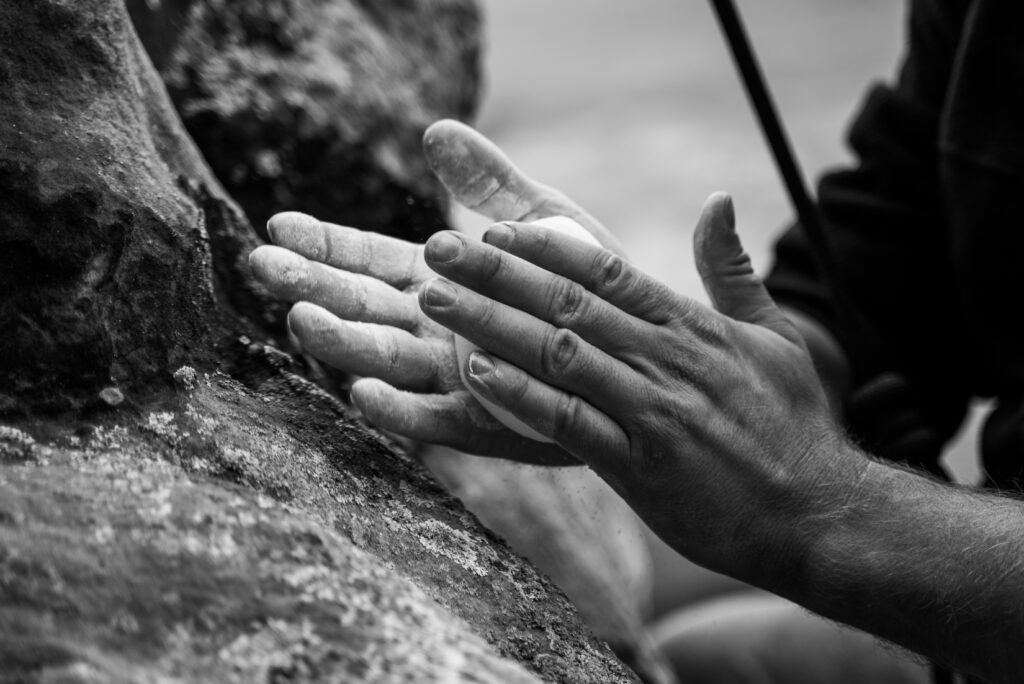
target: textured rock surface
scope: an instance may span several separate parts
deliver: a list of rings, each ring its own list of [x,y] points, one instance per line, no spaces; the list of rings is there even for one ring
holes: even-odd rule
[[[255,239],[245,219],[223,193],[176,119],[119,0],[11,0],[0,4],[0,316],[6,327],[0,365],[0,682],[441,681],[631,681],[631,676],[601,642],[591,637],[564,596],[449,497],[417,466],[347,416],[343,406],[295,374],[289,357],[253,339],[273,337],[275,315],[240,264]]]
[[[244,261],[257,239],[236,206],[227,199],[183,130],[122,9],[116,3],[13,0],[0,5],[0,187],[0,317],[6,329],[0,339],[0,413],[101,406],[145,394],[170,379],[166,370],[189,360],[211,359],[221,324],[237,325],[243,313],[266,322],[278,319],[278,306],[260,294]]]
[[[479,15],[473,0],[278,0],[263,2],[168,0],[159,3],[129,0],[132,16],[163,77],[186,126],[217,175],[260,231],[270,215],[285,208],[303,211],[338,223],[419,240],[446,226],[444,197],[424,162],[419,144],[424,129],[437,118],[467,118],[474,112],[479,86]]]
[[[0,570],[2,680],[137,682],[171,676],[180,680],[217,682],[398,680],[429,681],[449,677],[499,682],[536,681],[524,669],[497,656],[485,642],[413,586],[347,540],[270,499],[245,489],[232,490],[191,480],[138,443],[124,448],[127,435],[116,430],[101,435],[110,446],[63,450],[41,449],[50,467],[0,468]]]
[[[35,441],[11,425],[0,428],[0,670],[0,681],[50,681],[64,674],[68,681],[146,681],[159,675],[190,681],[459,681],[630,681],[629,675],[604,645],[590,638],[569,604],[549,582],[494,538],[411,462],[347,420],[332,400],[296,376],[269,370],[265,380],[250,390],[224,376],[178,373],[192,388],[162,406],[100,424],[68,424],[64,433]]]

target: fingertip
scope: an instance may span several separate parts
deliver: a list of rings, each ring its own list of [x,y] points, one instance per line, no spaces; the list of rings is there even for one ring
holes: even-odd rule
[[[730,228],[735,228],[735,212],[733,199],[731,195],[724,191],[716,191],[711,194],[704,203],[702,214],[708,215],[721,220]]]
[[[307,260],[287,249],[271,245],[257,247],[249,256],[249,264],[255,276],[262,282],[274,285],[281,288],[291,289],[307,280],[309,276],[309,265]]]
[[[299,212],[289,211],[276,214],[267,221],[267,231],[272,241],[276,244],[281,244],[297,234],[308,233],[316,230],[320,227],[320,223],[315,217]]]
[[[523,203],[520,197],[505,197],[497,195],[510,179],[518,178],[519,173],[504,153],[491,141],[470,126],[453,120],[442,120],[429,127],[424,136],[424,152],[428,162],[435,174],[456,200],[468,208],[490,215],[497,213],[520,215],[526,213],[527,206],[506,207],[509,202],[517,205]],[[502,211],[496,212],[488,206],[496,202],[502,206]]]
[[[271,280],[270,275],[270,263],[273,257],[272,251],[276,247],[265,245],[256,248],[249,254],[248,261],[250,270],[259,281],[265,284]]]
[[[329,312],[310,302],[301,301],[294,304],[288,313],[287,320],[289,331],[305,342],[318,330],[323,328],[324,315]]]
[[[468,126],[453,119],[442,119],[430,125],[424,132],[422,144],[426,158],[431,167],[436,170],[443,166],[445,162],[462,156],[459,150],[454,149],[459,139],[464,138],[475,131]]]
[[[453,261],[459,257],[465,249],[466,243],[464,237],[456,231],[447,230],[438,232],[430,236],[424,246],[424,257],[428,264],[436,263],[441,264]]]
[[[735,228],[735,212],[732,197],[728,193],[719,191],[711,194],[704,203],[693,238],[699,271],[705,266],[708,260],[721,258],[738,247],[735,243],[738,239]]]
[[[414,408],[408,401],[404,401],[402,395],[408,394],[377,378],[368,377],[357,380],[351,387],[350,396],[352,402],[368,421],[379,429],[396,433],[405,437],[415,438],[417,432],[423,428]]]
[[[372,414],[376,413],[388,385],[378,378],[360,378],[353,383],[350,389],[350,396],[353,404],[369,418]]]
[[[266,256],[265,251],[270,247],[262,245],[249,252],[248,261],[250,269],[256,276],[259,280],[264,280],[263,276],[265,272]]]
[[[468,126],[450,118],[442,118],[429,125],[426,129],[423,136],[423,141],[425,146],[434,144],[462,128],[468,128]]]

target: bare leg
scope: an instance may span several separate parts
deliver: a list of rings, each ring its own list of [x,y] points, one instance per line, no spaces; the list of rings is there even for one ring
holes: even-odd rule
[[[870,682],[874,684],[925,684],[930,681],[927,665],[915,661],[911,655],[882,643],[871,635],[827,621],[786,600],[765,592],[753,590],[706,601],[666,616],[654,625],[652,633],[675,666],[680,680],[692,684],[712,683],[717,684],[813,684],[827,682],[831,684]]]

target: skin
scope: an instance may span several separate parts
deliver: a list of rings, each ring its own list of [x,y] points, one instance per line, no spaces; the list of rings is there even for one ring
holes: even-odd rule
[[[373,424],[392,435],[415,440],[415,453],[448,491],[462,500],[478,518],[544,571],[575,603],[589,626],[648,682],[671,682],[675,679],[647,636],[643,614],[650,598],[650,562],[640,521],[622,499],[590,469],[526,467],[520,462],[578,466],[580,462],[556,445],[541,445],[510,432],[488,414],[461,383],[451,332],[427,318],[418,307],[418,291],[433,274],[423,261],[423,246],[321,221],[304,214],[289,212],[272,217],[267,230],[274,244],[257,248],[249,258],[254,273],[278,298],[295,303],[288,318],[291,330],[304,352],[355,377],[350,398]],[[605,229],[562,195],[525,177],[493,144],[465,125],[447,121],[431,126],[425,140],[426,153],[437,174],[457,199],[494,219],[532,219],[552,215],[570,215],[618,248]]]
[[[342,371],[361,377],[351,388],[351,399],[373,424],[387,432],[473,454],[510,458],[522,462],[549,465],[579,465],[579,461],[556,445],[544,445],[512,433],[485,411],[460,381],[451,332],[422,315],[416,300],[422,285],[433,276],[423,260],[423,246],[318,220],[305,214],[286,212],[272,217],[267,229],[274,246],[258,247],[249,257],[254,274],[280,299],[298,302],[289,313],[289,327],[307,352]],[[424,136],[424,150],[430,165],[457,202],[495,220],[529,221],[551,216],[569,216],[592,232],[607,247],[621,253],[621,246],[604,226],[560,193],[527,177],[491,142],[463,124],[443,120],[430,127]]]
[[[853,446],[836,424],[818,374],[842,382],[846,364],[834,342],[813,320],[788,318],[770,299],[739,244],[731,202],[724,195],[709,199],[696,231],[696,261],[714,308],[681,297],[623,261],[602,227],[565,197],[523,176],[497,149],[460,125],[447,121],[428,130],[424,146],[435,170],[458,201],[504,223],[489,230],[482,244],[451,233],[437,234],[422,248],[288,215],[271,220],[271,237],[289,250],[336,269],[332,281],[365,275],[392,288],[373,292],[385,317],[377,320],[371,307],[354,311],[322,309],[334,285],[305,288],[317,305],[299,304],[289,320],[303,346],[327,357],[338,344],[357,351],[333,358],[344,369],[365,377],[353,385],[353,401],[384,430],[474,453],[548,464],[585,463],[622,496],[655,532],[680,553],[703,565],[785,596],[824,616],[849,624],[983,679],[1013,682],[1024,669],[1024,537],[1024,506],[1019,501],[946,485],[873,460]],[[467,371],[477,390],[556,442],[554,446],[533,446],[497,424],[458,383],[448,328],[491,352],[471,355]],[[568,215],[593,231],[610,251],[539,230],[523,222],[558,214]],[[256,250],[253,269],[272,289],[290,287],[279,257]],[[428,322],[408,303],[417,297]],[[419,259],[443,277],[434,281]]]
[[[738,241],[730,198],[718,194],[707,202],[694,237],[697,264],[714,309],[677,294],[609,252],[513,221],[491,227],[480,244],[447,233],[434,236],[426,245],[427,264],[443,277],[425,284],[419,303],[430,317],[491,352],[471,355],[467,374],[477,390],[574,454],[614,487],[652,529],[678,551],[701,564],[784,596],[818,613],[862,629],[989,681],[1015,681],[1024,667],[1024,534],[1024,506],[1020,501],[957,488],[875,461],[849,442],[835,420],[801,332],[771,300]]]
[[[753,518],[791,493],[819,486],[803,477],[816,471],[804,463],[817,456],[816,443],[836,439],[826,398],[798,332],[753,280],[735,291],[711,288],[709,293],[720,308],[743,320],[744,325],[684,298],[634,268],[615,254],[520,223],[492,226],[481,244],[450,233],[433,237],[426,246],[427,263],[448,279],[429,282],[420,295],[425,314],[495,354],[471,354],[468,371],[477,389],[588,464],[631,502],[656,533],[685,555],[710,568],[750,580],[767,564],[783,563],[777,543],[767,534],[781,525],[774,517],[789,515],[786,509]],[[717,252],[701,275],[710,283],[721,273],[753,273],[741,251],[734,233],[726,240],[708,242],[710,222],[732,220],[728,198],[713,198],[697,230],[703,249]],[[835,457],[829,467],[848,470],[855,480],[859,462]],[[805,429],[786,429],[797,420]]]

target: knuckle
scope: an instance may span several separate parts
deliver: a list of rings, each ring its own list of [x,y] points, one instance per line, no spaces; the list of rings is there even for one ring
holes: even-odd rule
[[[576,434],[581,426],[582,401],[578,396],[571,394],[564,394],[559,399],[554,412],[552,428],[556,439]]]
[[[486,330],[491,328],[497,312],[497,303],[488,298],[482,298],[480,302],[476,315],[477,325],[481,330]]]
[[[402,351],[400,346],[394,338],[390,336],[386,336],[380,342],[381,355],[384,369],[389,372],[395,371],[399,366],[402,360]]]
[[[521,405],[527,398],[529,391],[529,377],[523,373],[517,373],[509,377],[505,377],[508,395],[514,405]]]
[[[402,357],[401,346],[395,338],[389,335],[380,335],[376,341],[375,347],[379,353],[380,365],[382,370],[387,373],[393,373],[401,362]]]
[[[550,248],[552,231],[545,229],[541,230],[532,231],[532,238],[536,251],[543,254]]]
[[[628,271],[625,267],[625,262],[620,256],[608,251],[602,251],[596,259],[595,269],[596,277],[595,288],[597,292],[617,291],[625,287],[629,280]]]
[[[361,320],[367,315],[370,304],[370,298],[366,282],[360,279],[352,279],[349,284],[350,292],[347,302],[351,311],[350,316],[356,320]],[[339,290],[342,288],[334,288]]]
[[[554,377],[564,374],[573,366],[578,354],[580,343],[580,338],[570,330],[563,328],[556,328],[551,332],[542,348],[541,366],[547,374]]]
[[[483,252],[484,256],[483,263],[481,267],[480,276],[482,282],[487,283],[491,283],[498,279],[506,267],[506,253],[498,249],[488,249]]]
[[[585,296],[585,289],[576,282],[566,279],[559,279],[555,284],[550,298],[551,304],[550,316],[554,325],[561,327],[570,327],[572,323],[583,315]]]

